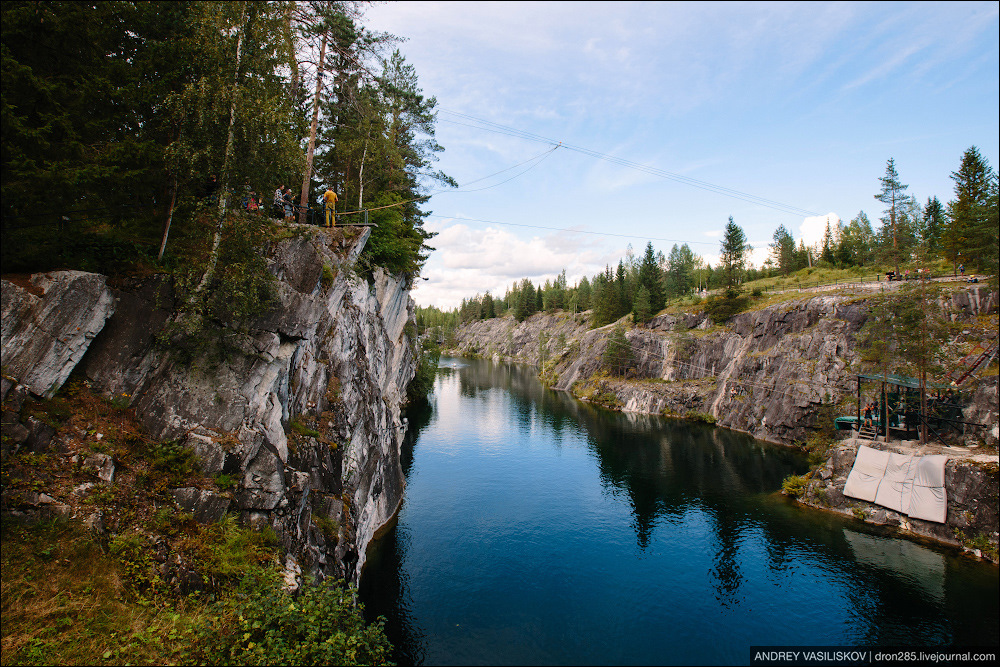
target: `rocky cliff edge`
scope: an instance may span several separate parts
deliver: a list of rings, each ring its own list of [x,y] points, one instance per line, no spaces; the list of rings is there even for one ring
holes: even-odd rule
[[[413,335],[414,306],[404,279],[377,269],[370,283],[353,271],[370,229],[326,230],[300,227],[293,237],[274,243],[267,254],[271,271],[277,278],[278,307],[237,330],[221,327],[232,343],[224,356],[201,353],[182,355],[156,342],[164,328],[177,321],[175,297],[169,277],[156,276],[111,288],[104,276],[68,270],[2,281],[2,336],[4,421],[3,458],[22,450],[60,451],[59,434],[20,417],[25,402],[54,395],[75,369],[93,389],[114,400],[129,403],[152,438],[178,441],[196,453],[204,475],[227,475],[237,481],[231,493],[197,488],[175,488],[171,495],[181,508],[208,522],[234,512],[252,526],[273,528],[286,549],[289,575],[341,576],[356,582],[364,565],[366,544],[392,518],[402,499],[404,481],[398,455],[405,427],[400,410],[417,365]],[[8,510],[23,514],[34,509],[22,506]]]

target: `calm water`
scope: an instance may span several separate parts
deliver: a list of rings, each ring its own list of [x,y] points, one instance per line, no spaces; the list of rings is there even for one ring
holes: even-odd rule
[[[909,541],[893,539],[853,521],[790,505],[775,492],[787,474],[808,469],[798,454],[725,430],[658,418],[630,416],[595,408],[539,386],[530,368],[444,358],[430,409],[413,416],[403,459],[408,485],[398,524],[373,548],[360,593],[370,616],[384,615],[400,664],[568,664],[641,663],[740,664],[750,661],[750,645],[889,645],[996,644],[998,640],[998,569]]]

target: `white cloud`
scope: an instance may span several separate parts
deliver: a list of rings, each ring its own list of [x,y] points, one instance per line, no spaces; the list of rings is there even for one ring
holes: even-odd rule
[[[501,297],[511,284],[526,277],[537,285],[554,278],[565,269],[571,285],[584,275],[591,276],[602,270],[605,264],[624,256],[624,248],[609,249],[607,239],[592,238],[566,231],[523,239],[508,231],[494,226],[482,228],[470,227],[455,218],[427,224],[427,230],[438,232],[432,242],[436,249],[422,272],[427,281],[418,281],[413,297],[421,306],[434,305],[440,308],[455,308],[463,299],[488,291]]]
[[[808,246],[821,246],[825,232],[826,227],[828,220],[832,231],[836,229],[840,219],[836,213],[831,212],[824,216],[814,216],[805,218],[799,228],[799,237]]]

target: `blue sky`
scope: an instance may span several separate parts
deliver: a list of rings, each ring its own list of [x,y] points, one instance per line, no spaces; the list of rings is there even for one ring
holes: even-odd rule
[[[565,269],[571,283],[617,262],[630,242],[639,255],[649,240],[666,254],[674,243],[685,243],[714,265],[721,233],[730,215],[745,230],[759,264],[779,223],[807,242],[819,240],[827,215],[848,221],[863,209],[876,224],[883,206],[873,198],[889,157],[894,158],[901,180],[922,203],[934,195],[946,203],[953,195],[951,176],[966,148],[975,144],[994,169],[998,163],[1000,21],[997,3],[576,3],[397,2],[368,8],[365,25],[407,38],[398,48],[415,67],[424,93],[439,101],[437,141],[446,148],[436,165],[462,185],[546,153],[550,144],[486,130],[478,119],[656,169],[656,175],[565,148],[457,192],[438,193],[428,203],[427,229],[439,233],[414,298],[421,306],[456,307],[462,298],[487,291],[501,295],[512,282],[526,276],[539,283]],[[679,182],[671,176],[687,177],[793,207],[795,211],[777,210]]]

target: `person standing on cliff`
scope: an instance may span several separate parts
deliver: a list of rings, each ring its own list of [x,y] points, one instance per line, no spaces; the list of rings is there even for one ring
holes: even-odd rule
[[[272,204],[274,218],[282,218],[283,200],[284,184],[279,185],[274,194]]]
[[[284,219],[286,223],[293,221],[293,211],[294,204],[292,192],[290,187],[286,187],[283,197],[284,209]]]
[[[324,193],[323,197],[325,205],[325,226],[329,228],[336,226],[335,209],[338,199],[337,195],[333,191],[331,187],[328,187],[327,191]]]

